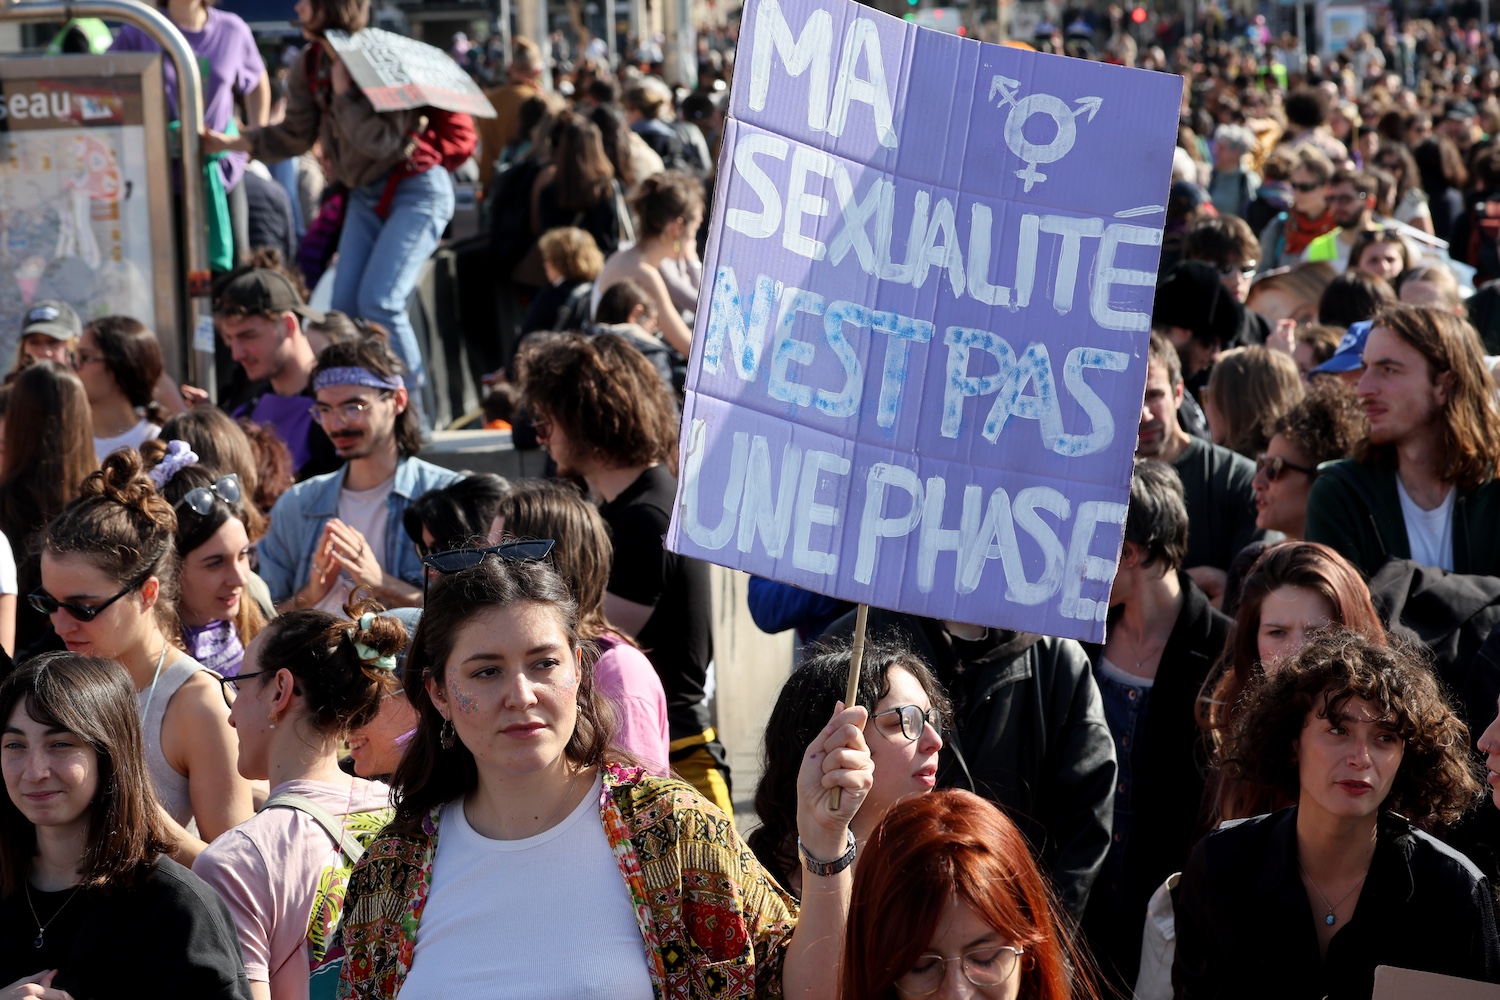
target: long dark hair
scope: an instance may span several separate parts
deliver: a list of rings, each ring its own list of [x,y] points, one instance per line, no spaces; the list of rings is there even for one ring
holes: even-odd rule
[[[844,699],[851,655],[848,642],[822,647],[793,672],[784,684],[765,728],[762,749],[762,775],[753,800],[761,825],[749,834],[747,842],[765,868],[783,884],[799,865],[796,849],[797,778],[805,749],[828,722],[838,701]],[[857,702],[873,714],[876,706],[890,691],[890,670],[898,667],[914,675],[932,703],[946,718],[952,710],[941,686],[922,660],[900,645],[877,643],[866,644]]]
[[[17,549],[59,513],[77,491],[84,478],[98,467],[92,439],[91,411],[83,385],[74,371],[54,361],[46,360],[31,363],[14,380],[6,412],[4,472],[0,477],[0,527]]]
[[[403,515],[403,527],[414,544],[421,545],[424,526],[433,536],[435,550],[465,547],[486,536],[501,501],[511,488],[503,477],[487,472],[470,475],[447,486],[430,490],[411,501]]]
[[[566,112],[554,126],[552,134],[553,162],[556,168],[554,184],[556,202],[559,208],[568,211],[583,211],[591,209],[609,196],[614,175],[614,169],[606,153],[599,128],[590,119]]]
[[[136,691],[123,667],[111,660],[64,652],[49,652],[27,660],[0,683],[0,725],[7,724],[18,705],[39,725],[76,734],[96,751],[98,763],[98,785],[89,812],[88,844],[80,867],[85,885],[106,890],[133,883],[156,858],[176,847],[157,806],[147,765]],[[36,849],[35,828],[8,796],[0,797],[0,895],[9,896],[23,886]]]
[[[412,835],[418,834],[427,815],[434,808],[465,795],[478,786],[478,769],[471,751],[460,741],[445,749],[439,740],[444,721],[425,688],[428,677],[444,685],[449,656],[462,629],[478,614],[522,602],[533,602],[551,607],[572,649],[580,647],[577,721],[564,753],[577,766],[594,766],[609,760],[630,760],[611,745],[615,731],[615,719],[605,697],[597,691],[594,681],[595,649],[578,638],[576,606],[561,577],[544,562],[513,562],[487,556],[476,567],[442,576],[432,588],[409,653],[404,676],[405,694],[419,716],[415,732],[393,777],[397,830]]]
[[[103,364],[112,375],[122,393],[133,407],[145,409],[152,422],[159,424],[162,415],[160,405],[154,401],[155,388],[165,368],[158,336],[137,320],[127,316],[107,316],[91,322],[86,329],[92,332],[103,357]]]

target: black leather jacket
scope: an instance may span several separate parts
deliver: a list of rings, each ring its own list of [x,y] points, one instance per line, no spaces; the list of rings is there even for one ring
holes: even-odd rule
[[[1102,700],[1083,649],[1076,641],[990,629],[986,638],[972,643],[952,638],[939,620],[870,609],[867,635],[902,640],[931,666],[955,705],[955,727],[945,735],[938,780],[940,786],[969,788],[1001,806],[1028,839],[1066,908],[1079,919],[1109,846],[1117,765],[1113,741],[1104,718]],[[846,637],[853,632],[853,612],[831,625],[826,636]]]

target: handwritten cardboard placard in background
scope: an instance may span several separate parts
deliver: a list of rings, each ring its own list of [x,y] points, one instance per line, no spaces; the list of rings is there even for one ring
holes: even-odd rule
[[[1180,78],[985,44],[919,28],[847,0],[750,0],[745,10],[718,177],[682,429],[678,501],[667,543],[672,550],[852,601],[939,618],[1094,640],[1102,638],[1108,591],[1118,557],[1146,368],[1149,325],[1181,91]]]

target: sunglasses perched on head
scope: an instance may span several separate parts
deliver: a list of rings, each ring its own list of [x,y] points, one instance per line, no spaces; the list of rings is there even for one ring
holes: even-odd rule
[[[535,562],[544,559],[551,551],[555,543],[550,539],[538,540],[514,540],[487,547],[450,549],[425,555],[422,559],[423,565],[442,574],[456,573],[478,566],[487,556],[494,555],[507,562]],[[424,604],[426,593],[426,574],[424,574]]]
[[[1258,472],[1263,471],[1269,481],[1274,482],[1280,479],[1286,471],[1295,471],[1316,478],[1318,474],[1318,469],[1292,463],[1280,456],[1272,457],[1262,454],[1256,458],[1256,468]]]
[[[215,497],[230,507],[242,499],[242,490],[237,474],[231,472],[205,487],[198,487],[188,491],[173,506],[175,511],[185,505],[202,517],[211,511]]]

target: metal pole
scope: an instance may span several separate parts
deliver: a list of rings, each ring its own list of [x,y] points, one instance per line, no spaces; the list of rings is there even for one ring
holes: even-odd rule
[[[1305,73],[1307,64],[1307,51],[1305,35],[1305,13],[1303,0],[1298,0],[1295,10],[1296,26],[1296,34],[1298,45],[1298,55],[1299,63],[1296,68],[1298,73]]]
[[[183,170],[182,199],[182,247],[186,265],[187,313],[178,332],[183,357],[188,363],[187,374],[193,384],[213,394],[215,390],[213,353],[193,350],[193,334],[200,314],[211,317],[207,305],[210,277],[207,253],[203,184],[194,182],[201,174],[200,132],[203,122],[204,102],[196,55],[175,25],[159,10],[137,0],[82,0],[72,3],[48,2],[15,2],[0,0],[0,22],[21,21],[66,21],[83,16],[128,22],[138,27],[157,43],[175,66],[178,81],[177,100]]]
[[[616,0],[604,0],[604,10],[606,37],[608,52],[608,65],[612,69],[618,65],[617,45]]]

